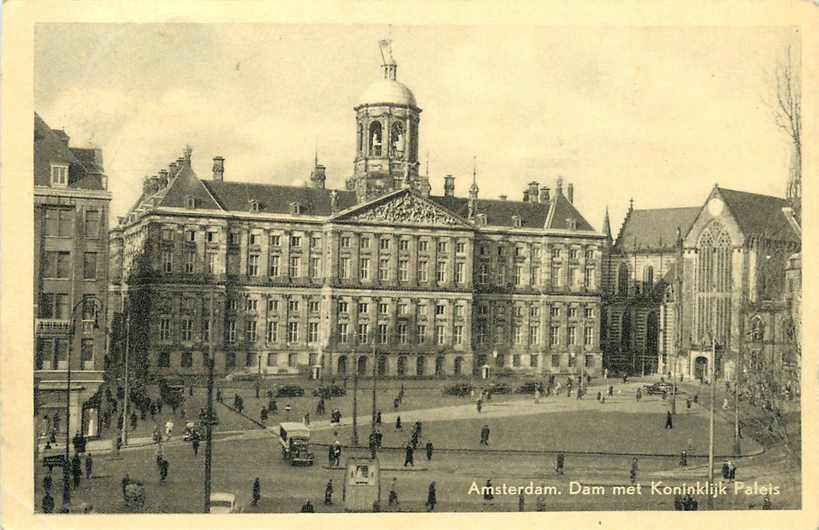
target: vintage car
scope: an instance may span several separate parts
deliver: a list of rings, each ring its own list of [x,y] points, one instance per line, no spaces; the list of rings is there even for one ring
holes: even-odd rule
[[[314,460],[314,454],[310,449],[310,430],[308,426],[303,423],[297,422],[283,422],[279,424],[280,430],[280,441],[282,457],[292,465],[302,464],[307,465],[312,465]]]
[[[313,390],[312,395],[316,397],[322,397],[328,399],[334,397],[338,397],[346,395],[346,391],[343,386],[336,384],[326,385],[320,386]]]
[[[276,397],[297,397],[304,396],[304,388],[297,385],[284,385],[277,389]]]
[[[671,393],[674,387],[669,383],[662,383],[654,383],[650,385],[644,385],[642,388],[642,392],[650,395],[655,394]]]
[[[505,383],[493,383],[486,389],[490,392],[494,394],[508,394],[512,393],[512,388],[509,384]]]

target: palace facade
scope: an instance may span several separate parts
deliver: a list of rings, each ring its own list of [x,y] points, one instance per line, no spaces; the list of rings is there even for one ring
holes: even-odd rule
[[[366,89],[356,108],[356,148],[352,174],[343,190],[326,189],[326,170],[317,160],[305,187],[234,181],[222,157],[213,158],[213,174],[201,179],[191,168],[192,149],[145,181],[141,198],[110,232],[112,318],[130,322],[132,364],[148,374],[203,374],[213,350],[216,372],[304,373],[320,366],[324,373],[420,377],[470,375],[488,364],[495,370],[537,374],[598,373],[603,369],[599,333],[606,239],[574,208],[574,187],[558,179],[553,188],[530,182],[519,200],[481,198],[475,171],[467,197],[455,196],[455,177],[443,176],[443,195],[433,195],[430,177],[419,172],[418,149],[421,111],[411,90],[396,79],[397,66],[387,49],[381,78]]]

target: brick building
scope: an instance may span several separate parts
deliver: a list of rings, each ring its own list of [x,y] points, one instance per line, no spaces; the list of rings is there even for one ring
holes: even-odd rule
[[[191,167],[191,150],[146,181],[141,198],[110,232],[112,312],[130,311],[136,362],[153,374],[202,374],[210,347],[215,350],[215,372],[298,373],[319,366],[331,374],[379,374],[396,377],[469,375],[487,363],[500,370],[536,373],[597,373],[601,368],[599,331],[601,281],[605,240],[573,206],[573,185],[558,179],[554,189],[529,182],[520,200],[480,198],[476,171],[467,197],[456,197],[454,176],[443,177],[443,195],[432,195],[430,177],[419,172],[420,109],[411,90],[396,79],[397,65],[386,49],[382,78],[367,88],[355,110],[357,139],[353,170],[344,190],[327,190],[325,169],[317,161],[305,187],[243,182],[232,178],[223,158],[215,156],[211,178],[199,178]]]

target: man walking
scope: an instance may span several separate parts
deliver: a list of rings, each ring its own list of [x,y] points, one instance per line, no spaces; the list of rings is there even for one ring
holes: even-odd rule
[[[434,511],[437,500],[435,481],[432,481],[429,486],[427,500],[426,504],[427,508],[427,511]]]
[[[426,451],[426,453],[427,461],[431,461],[432,456],[433,452],[433,446],[432,442],[428,440],[425,447]]]
[[[397,492],[397,478],[393,477],[391,481],[388,499],[388,506],[396,506],[399,504]]]
[[[194,431],[192,438],[192,448],[195,456],[198,456],[198,452],[200,445],[200,436],[198,432]]]
[[[80,484],[82,474],[81,463],[79,455],[75,453],[71,461],[71,470],[73,479],[74,489],[78,488]]]
[[[85,460],[85,467],[86,479],[90,479],[92,477],[93,467],[93,461],[91,453],[87,453]]]
[[[252,505],[255,507],[260,499],[260,481],[259,477],[256,477],[253,484],[252,491]]]
[[[636,483],[637,481],[638,465],[638,460],[635,456],[632,460],[631,464],[630,473],[630,480],[632,484]]]
[[[408,443],[406,447],[405,453],[405,457],[404,468],[408,465],[414,466],[414,449],[411,443]]]
[[[324,503],[326,505],[332,505],[333,485],[332,478],[327,483],[325,488]]]
[[[671,411],[667,411],[667,413],[665,425],[665,429],[668,430],[673,428],[672,417]]]
[[[42,501],[42,507],[43,513],[53,513],[55,505],[55,502],[49,491],[46,491]]]
[[[168,475],[169,465],[168,460],[163,457],[161,461],[159,466],[160,476],[160,482],[164,483]]]

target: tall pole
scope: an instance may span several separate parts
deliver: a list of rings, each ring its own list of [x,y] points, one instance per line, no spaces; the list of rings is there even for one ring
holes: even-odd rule
[[[128,446],[128,417],[129,395],[129,360],[130,338],[130,307],[129,305],[126,320],[126,331],[125,354],[124,361],[125,365],[124,370],[124,393],[123,416],[122,439],[123,446]]]
[[[352,427],[353,429],[352,434],[352,438],[351,442],[353,446],[358,446],[357,418],[357,402],[358,380],[358,362],[356,358],[353,368],[354,372],[353,379],[353,400]]]
[[[716,336],[714,332],[712,335],[712,356],[709,376],[710,392],[709,436],[708,471],[708,483],[709,489],[707,499],[708,510],[713,509],[713,495],[710,494],[710,489],[714,481],[714,451],[715,417],[715,389],[716,385],[715,376],[716,344]]]
[[[375,432],[376,420],[377,409],[376,398],[376,388],[378,373],[377,367],[378,361],[378,354],[376,348],[375,341],[373,347],[373,362],[374,360],[373,369],[372,394],[372,409],[371,428],[371,432],[374,433]]]
[[[213,301],[214,295],[212,294],[210,298],[209,307],[208,368],[207,397],[206,436],[205,459],[204,494],[204,513],[210,513],[211,480],[212,462],[212,435],[213,413],[213,395],[214,373],[214,342],[215,338],[214,327],[214,306]]]
[[[72,320],[69,330],[69,343],[67,353],[67,368],[66,391],[67,395],[65,408],[66,418],[66,428],[63,471],[63,507],[66,508],[70,505],[71,497],[71,493],[69,479],[70,455],[70,410],[71,388],[71,361],[75,331],[74,332],[76,305],[71,315]]]

